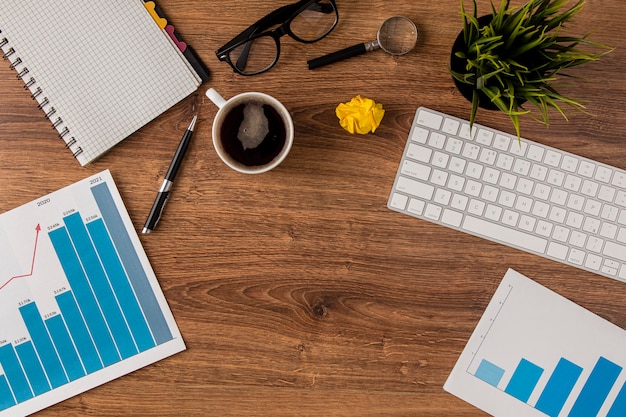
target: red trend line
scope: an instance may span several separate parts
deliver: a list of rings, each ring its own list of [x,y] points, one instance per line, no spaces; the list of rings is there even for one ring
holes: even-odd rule
[[[31,264],[30,272],[26,274],[21,275],[17,275],[9,278],[4,284],[0,285],[0,290],[1,290],[14,280],[22,278],[29,277],[33,275],[34,266],[37,248],[37,245],[39,233],[41,229],[40,225],[38,224],[35,229],[36,233],[34,246]]]

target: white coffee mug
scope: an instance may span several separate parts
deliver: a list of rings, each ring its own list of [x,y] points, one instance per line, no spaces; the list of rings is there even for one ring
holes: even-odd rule
[[[239,172],[249,174],[256,174],[266,172],[278,166],[287,156],[293,144],[294,138],[294,128],[292,119],[290,114],[283,104],[271,96],[258,92],[248,92],[237,95],[227,100],[222,97],[215,89],[211,88],[206,91],[207,96],[219,109],[214,118],[212,129],[213,144],[217,154],[226,165]]]

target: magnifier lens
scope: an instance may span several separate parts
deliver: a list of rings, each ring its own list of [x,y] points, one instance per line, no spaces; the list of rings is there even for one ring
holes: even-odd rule
[[[388,19],[381,25],[378,34],[378,42],[381,48],[386,52],[393,55],[402,55],[408,53],[415,46],[417,39],[417,29],[414,23],[408,18],[401,16],[396,16]]]

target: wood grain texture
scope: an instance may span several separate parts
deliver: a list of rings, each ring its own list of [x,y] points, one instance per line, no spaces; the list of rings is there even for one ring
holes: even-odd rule
[[[481,416],[485,414],[442,390],[442,386],[504,273],[510,266],[622,327],[626,327],[626,285],[388,210],[386,203],[416,108],[423,105],[461,117],[469,117],[470,105],[457,94],[447,70],[450,47],[461,26],[458,1],[337,1],[341,20],[332,34],[316,44],[302,45],[284,36],[279,63],[270,72],[254,77],[241,77],[216,59],[214,51],[261,16],[289,1],[232,0],[228,1],[168,0],[159,3],[186,41],[193,46],[212,71],[212,81],[84,169],[75,162],[7,65],[0,65],[0,179],[4,196],[0,201],[0,213],[104,169],[111,169],[137,231],[142,227],[173,152],[197,105],[199,117],[194,138],[157,231],[141,238],[188,347],[186,351],[40,412],[40,416],[296,416]],[[521,124],[524,137],[626,169],[626,55],[623,38],[624,7],[621,0],[592,0],[570,29],[574,33],[593,31],[592,39],[618,48],[599,62],[575,69],[564,92],[586,100],[590,115],[572,112],[568,122],[553,113],[549,129],[528,119]],[[248,176],[231,171],[215,156],[210,131],[216,108],[203,94],[210,85],[226,97],[245,91],[261,91],[279,98],[293,114],[297,138],[291,153],[280,167],[264,175]],[[305,61],[352,44],[373,39],[381,22],[391,15],[407,15],[420,26],[417,48],[405,57],[390,57],[379,51],[310,72]],[[339,126],[333,109],[359,94],[384,104],[386,115],[375,135],[351,136]],[[511,132],[512,128],[505,115],[479,111],[478,122]],[[480,9],[488,12],[489,1],[478,0]]]

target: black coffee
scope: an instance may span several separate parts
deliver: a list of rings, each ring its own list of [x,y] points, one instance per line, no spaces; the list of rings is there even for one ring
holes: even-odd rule
[[[236,161],[247,166],[260,166],[270,163],[281,151],[285,144],[287,134],[285,124],[279,112],[270,105],[259,101],[250,101],[238,105],[232,108],[224,118],[220,131],[222,146],[227,153]]]

